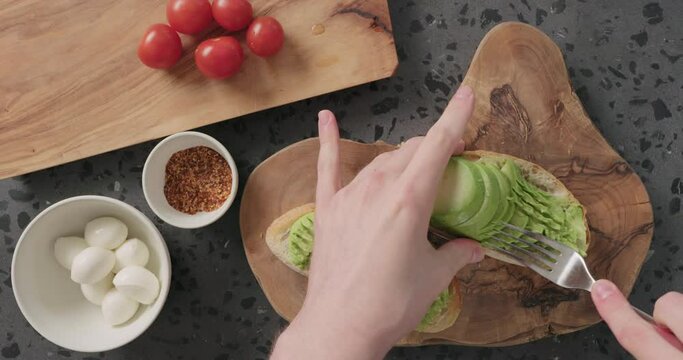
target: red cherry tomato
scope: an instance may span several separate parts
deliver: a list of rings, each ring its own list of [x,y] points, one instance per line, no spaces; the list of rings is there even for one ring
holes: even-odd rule
[[[179,36],[172,28],[165,24],[154,24],[147,29],[142,38],[139,44],[137,52],[138,56],[142,63],[152,68],[163,69],[172,67],[180,59],[182,52],[182,44]]]
[[[227,30],[232,31],[238,31],[247,27],[252,20],[253,10],[251,5],[248,0],[214,0],[212,6],[212,14],[217,23]]]
[[[208,0],[169,0],[166,9],[167,18],[170,26],[178,32],[185,34],[193,35],[202,31],[208,27],[212,20],[211,5]]]
[[[284,41],[284,35],[283,28],[277,20],[271,17],[263,16],[265,17],[258,17],[252,22],[247,31],[247,44],[253,53],[259,56],[266,57],[274,55],[282,48]]]
[[[200,71],[206,76],[211,78],[222,79],[230,77],[239,71],[244,59],[244,53],[237,39],[230,36],[225,36],[206,40],[199,44],[195,51],[195,62]]]

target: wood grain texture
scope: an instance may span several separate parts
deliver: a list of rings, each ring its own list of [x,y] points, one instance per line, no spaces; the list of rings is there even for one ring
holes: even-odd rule
[[[165,21],[165,0],[149,1],[123,0],[74,1],[0,0],[0,46],[4,51],[0,72],[0,179],[67,162],[226,119],[386,77],[393,73],[398,64],[386,0],[252,0],[256,15],[272,15],[282,23],[286,34],[285,47],[277,56],[267,59],[256,57],[244,46],[246,58],[242,71],[232,79],[221,81],[205,79],[194,66],[193,51],[197,41],[189,37],[183,37],[185,52],[179,63],[169,71],[151,70],[137,60],[136,50],[143,33],[149,25]],[[315,35],[311,28],[320,23],[326,31]],[[217,36],[224,33],[215,27],[204,35]],[[371,60],[366,54],[372,48]]]
[[[611,148],[594,127],[571,88],[560,50],[547,36],[530,26],[517,23],[504,23],[493,28],[481,42],[464,81],[474,89],[477,98],[474,115],[468,126],[465,139],[468,149],[483,149],[506,153],[540,164],[561,180],[586,208],[592,241],[588,251],[587,262],[594,276],[613,280],[625,294],[630,292],[649,248],[653,229],[653,217],[648,195],[639,178],[622,158]],[[597,323],[599,318],[587,293],[558,287],[527,269],[488,258],[479,264],[468,266],[458,273],[463,289],[463,308],[459,318],[452,327],[436,334],[411,333],[400,345],[418,345],[444,343],[485,346],[500,346],[524,343],[552,335],[572,332]],[[248,181],[242,202],[240,221],[246,255],[258,280],[276,311],[287,319],[292,319],[301,305],[306,289],[306,279],[290,270],[271,255],[262,237],[271,221],[291,208],[314,200],[318,141],[311,139],[294,144],[274,155],[255,169]],[[365,145],[343,140],[342,145],[344,182],[347,182],[379,153],[393,149],[384,143]]]

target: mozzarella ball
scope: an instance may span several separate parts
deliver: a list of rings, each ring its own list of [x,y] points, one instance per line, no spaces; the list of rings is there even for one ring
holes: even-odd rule
[[[67,269],[71,269],[72,263],[75,257],[82,251],[88,247],[88,246],[84,239],[80,237],[68,236],[70,237],[61,237],[56,240],[54,246],[54,255],[58,263],[63,267]]]
[[[127,237],[128,233],[128,229],[126,225],[118,219],[111,217],[99,217],[87,223],[85,229],[85,241],[91,246],[95,246],[111,250],[115,249],[123,243]]]
[[[151,304],[158,296],[160,287],[159,282],[155,275],[151,271],[139,266],[127,266],[117,273],[113,280],[114,285],[120,292],[133,299],[143,304]]]
[[[82,293],[87,300],[96,305],[101,305],[103,299],[109,290],[113,289],[113,273],[110,273],[101,280],[93,284],[82,284],[80,285]]]
[[[128,239],[119,247],[115,250],[116,264],[115,262],[114,272],[119,272],[123,267],[136,265],[144,267],[147,263],[149,259],[149,251],[144,242],[136,238]]]
[[[101,304],[102,306],[102,311],[105,321],[112,326],[123,324],[134,316],[139,306],[139,303],[123,294],[115,288],[111,288],[104,297]]]
[[[113,270],[115,259],[113,252],[99,247],[88,247],[82,251],[74,258],[71,269],[71,279],[80,284],[93,284],[101,280]]]

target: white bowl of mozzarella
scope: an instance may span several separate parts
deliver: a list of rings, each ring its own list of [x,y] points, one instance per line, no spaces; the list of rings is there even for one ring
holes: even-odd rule
[[[78,196],[58,202],[40,213],[27,227],[20,238],[14,252],[11,275],[15,298],[22,313],[34,329],[49,341],[67,349],[86,352],[100,352],[122,346],[142,334],[153,322],[161,310],[168,294],[171,276],[171,262],[167,246],[159,231],[147,217],[132,206],[111,198],[100,196]]]

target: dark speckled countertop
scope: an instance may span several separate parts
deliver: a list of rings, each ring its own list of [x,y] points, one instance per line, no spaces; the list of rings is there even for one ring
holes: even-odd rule
[[[277,333],[285,324],[268,304],[249,268],[242,247],[238,224],[238,201],[221,221],[201,230],[180,230],[160,222],[146,205],[140,183],[142,164],[156,142],[150,142],[54,168],[0,182],[0,359],[247,359],[266,358]],[[257,164],[282,147],[316,134],[315,113],[325,107],[337,112],[344,137],[367,142],[382,140],[393,143],[425,132],[437,118],[444,104],[462,79],[479,41],[492,26],[503,20],[517,20],[536,25],[557,43],[564,53],[573,85],[593,121],[611,144],[630,163],[643,180],[649,192],[655,212],[656,226],[651,253],[632,292],[631,301],[650,312],[656,298],[669,290],[683,291],[683,250],[681,200],[683,193],[683,33],[683,4],[680,0],[646,1],[600,0],[510,1],[427,1],[391,0],[390,5],[400,65],[395,77],[199,129],[219,139],[232,153],[240,170],[240,187]],[[18,238],[31,219],[51,204],[65,198],[84,194],[99,194],[121,199],[139,208],[156,222],[169,246],[173,263],[173,280],[169,297],[161,315],[148,331],[129,345],[107,353],[83,354],[61,349],[39,336],[23,318],[14,300],[10,275],[11,256]],[[629,358],[603,323],[580,332],[506,348],[481,348],[452,346],[394,349],[388,359],[608,359]]]

